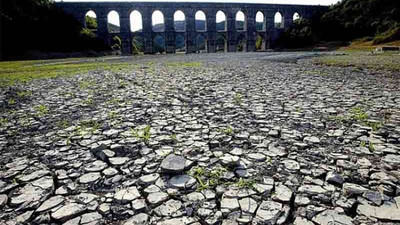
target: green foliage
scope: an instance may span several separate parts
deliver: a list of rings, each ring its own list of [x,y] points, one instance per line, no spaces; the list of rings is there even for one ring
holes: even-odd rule
[[[398,40],[400,40],[400,25],[397,26],[399,27],[396,27],[385,32],[376,36],[373,40],[373,44],[378,45],[376,44],[381,44]]]
[[[8,119],[6,118],[0,118],[0,128],[4,127],[8,122]]]
[[[227,135],[232,135],[234,132],[233,128],[230,126],[227,127],[223,129],[220,129],[220,132]]]
[[[45,105],[37,105],[39,106],[35,106],[34,109],[35,110],[37,115],[39,116],[43,116],[47,114],[49,110],[47,106]]]
[[[243,101],[243,96],[239,93],[235,93],[234,97],[233,98],[234,103],[238,105],[241,105]]]
[[[249,189],[253,188],[256,183],[255,180],[249,179],[251,180],[245,180],[242,178],[240,178],[239,181],[237,181],[236,185],[241,188],[251,188]]]
[[[95,39],[96,37],[96,36],[93,32],[92,30],[85,28],[81,30],[80,35],[83,37],[87,39]]]
[[[32,54],[32,52],[72,52],[92,50],[99,51],[110,49],[99,39],[88,39],[81,36],[82,24],[73,17],[67,14],[62,10],[56,7],[52,0],[13,0],[11,1],[1,1],[1,8],[0,18],[1,24],[1,42],[3,59],[18,59],[36,56],[42,56],[37,54]],[[33,34],[28,37],[27,34]]]
[[[360,107],[355,107],[351,109],[352,116],[351,117],[356,120],[360,121],[364,121],[368,119],[368,114]]]
[[[200,186],[197,191],[205,190],[203,189],[213,188],[217,186],[218,185],[223,183],[222,179],[223,175],[223,174],[228,171],[224,168],[219,167],[211,169],[209,169],[202,167],[195,167],[190,170],[189,173],[192,176],[197,180]]]
[[[201,63],[199,62],[168,62],[165,64],[169,67],[179,67],[177,68],[182,67],[200,67],[201,65]]]
[[[76,59],[68,59],[61,62],[56,60],[27,61],[0,62],[0,87],[5,86],[12,86],[22,82],[28,82],[35,79],[44,79],[62,76],[68,76],[85,73],[90,71],[99,70],[114,70],[115,68],[122,69],[130,68],[132,66],[128,63],[106,62],[94,62],[86,61],[76,62]],[[22,91],[19,95],[24,97],[28,97],[32,94],[28,91]]]
[[[93,18],[89,16],[86,16],[85,18],[86,28],[92,30],[97,30],[98,26],[96,18]]]
[[[131,132],[134,137],[140,140],[146,144],[148,144],[150,140],[151,134],[150,132],[151,128],[148,124],[147,126],[140,130],[131,129]]]
[[[122,45],[122,41],[120,37],[118,36],[114,36],[111,41],[111,48],[114,50],[121,50]]]
[[[262,48],[262,43],[263,41],[261,36],[257,36],[256,41],[256,50],[261,50]]]
[[[99,129],[100,127],[100,123],[99,125],[98,121],[92,120],[85,120],[80,122],[78,127],[78,131],[82,136],[86,134],[87,132],[92,133]]]

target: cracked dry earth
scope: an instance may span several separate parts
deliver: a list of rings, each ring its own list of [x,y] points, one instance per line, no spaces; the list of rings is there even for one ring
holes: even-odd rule
[[[0,94],[2,125],[0,132],[0,224],[64,224],[73,225],[118,224],[131,225],[135,224],[180,225],[294,224],[299,225],[400,224],[400,77],[394,73],[313,65],[307,54],[287,53],[249,53],[245,54],[219,54],[159,56],[119,59],[139,65],[127,71],[99,71],[75,76],[33,81],[17,88],[33,92],[29,98],[19,101],[12,109],[4,104],[15,89],[2,89]],[[184,63],[196,60],[200,65]]]

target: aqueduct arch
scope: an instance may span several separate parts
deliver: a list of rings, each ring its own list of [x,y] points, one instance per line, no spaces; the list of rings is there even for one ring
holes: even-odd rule
[[[85,17],[88,11],[93,11],[96,15],[98,25],[96,35],[108,44],[116,34],[110,34],[108,31],[107,17],[109,12],[114,11],[118,13],[119,17],[120,28],[118,36],[122,39],[122,50],[123,54],[132,54],[132,39],[139,36],[143,41],[143,49],[144,53],[155,53],[153,46],[155,37],[163,37],[165,41],[165,51],[168,53],[175,53],[176,37],[180,35],[184,36],[186,53],[192,53],[196,52],[196,38],[200,35],[206,39],[207,52],[217,52],[217,36],[223,36],[226,40],[226,51],[231,52],[237,51],[237,46],[238,38],[244,39],[244,51],[256,51],[256,39],[258,35],[264,38],[266,47],[272,47],[275,41],[285,28],[289,27],[293,22],[293,16],[296,12],[303,18],[311,18],[314,13],[328,10],[327,6],[264,4],[232,3],[198,3],[176,2],[59,2],[55,4],[67,13],[73,16],[85,25]],[[153,30],[152,21],[152,16],[154,11],[160,11],[164,17],[164,30]],[[140,12],[142,20],[142,29],[134,32],[131,30],[130,17],[133,11]],[[185,30],[175,30],[174,15],[177,10],[182,11],[185,16]],[[221,30],[217,29],[216,15],[219,11],[225,14],[225,22],[226,30]],[[196,29],[196,13],[203,12],[205,15],[205,29]],[[236,14],[241,11],[245,17],[244,25],[246,29],[238,31],[236,21]],[[260,11],[264,17],[264,29],[257,29],[256,15]],[[283,19],[281,27],[275,27],[274,17],[277,12],[281,13]]]

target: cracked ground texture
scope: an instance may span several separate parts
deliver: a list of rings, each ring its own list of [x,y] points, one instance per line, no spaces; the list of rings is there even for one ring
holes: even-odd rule
[[[292,224],[301,225],[366,224],[400,224],[400,76],[394,72],[317,65],[313,63],[313,53],[244,53],[240,54],[222,54],[147,56],[115,59],[134,64],[129,70],[113,71],[94,71],[74,76],[39,80],[0,90],[1,117],[0,140],[0,224],[69,224],[181,225]],[[7,103],[9,96],[18,90],[28,91],[32,94],[10,107]]]

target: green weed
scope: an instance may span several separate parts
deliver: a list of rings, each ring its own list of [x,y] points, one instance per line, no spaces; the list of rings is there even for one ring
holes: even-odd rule
[[[34,110],[35,110],[37,115],[39,116],[43,116],[47,114],[49,110],[47,106],[45,105],[39,105],[35,107],[34,106]]]
[[[148,144],[150,140],[151,134],[150,132],[151,128],[148,124],[146,127],[141,130],[139,130],[131,129],[131,132],[134,137],[140,140],[146,144]]]

